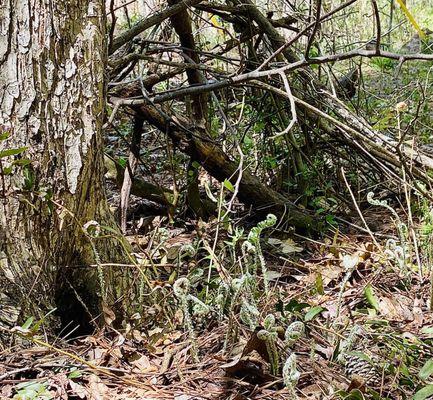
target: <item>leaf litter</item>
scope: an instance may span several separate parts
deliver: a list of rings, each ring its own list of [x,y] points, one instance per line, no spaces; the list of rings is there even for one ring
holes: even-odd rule
[[[298,238],[269,239],[265,250],[271,293],[260,309],[259,326],[253,331],[241,322],[236,314],[234,324],[213,317],[201,323],[193,321],[198,351],[198,361],[191,358],[191,341],[184,329],[182,313],[167,314],[171,324],[160,320],[149,329],[134,324],[132,317],[123,331],[113,327],[116,317],[109,305],[103,304],[104,328],[87,337],[36,344],[26,340],[2,349],[0,356],[1,398],[16,397],[25,390],[40,390],[39,398],[120,399],[290,399],[290,393],[284,386],[281,374],[282,362],[289,354],[295,353],[300,377],[296,387],[296,395],[301,399],[373,398],[378,399],[426,399],[432,397],[433,315],[430,309],[431,287],[429,277],[414,272],[408,276],[392,266],[368,236],[345,234],[339,242],[302,241]],[[155,263],[165,259],[173,261],[182,257],[183,246],[192,244],[194,237],[180,230],[154,253]],[[271,374],[270,355],[266,342],[257,335],[269,313],[276,317],[276,344],[280,361],[278,374]],[[379,386],[372,387],[358,375],[350,375],[340,360],[352,356],[366,371],[366,365],[373,364],[380,377]],[[284,341],[284,329],[295,321],[304,323],[305,333],[289,349]],[[354,328],[359,329],[351,349],[343,350]],[[227,329],[234,330],[235,341],[225,348]],[[161,282],[174,271],[162,266]],[[184,263],[188,271],[177,271],[181,275],[196,267],[192,261]],[[142,238],[139,243],[148,245],[151,240]]]

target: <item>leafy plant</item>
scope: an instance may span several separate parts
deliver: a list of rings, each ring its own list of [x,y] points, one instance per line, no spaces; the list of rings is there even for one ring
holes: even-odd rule
[[[48,391],[48,382],[43,382],[29,381],[31,382],[26,382],[18,384],[15,389],[17,393],[13,396],[13,399],[18,400],[49,400],[54,398],[53,394]]]
[[[265,317],[263,324],[263,329],[259,330],[257,334],[257,337],[265,342],[270,362],[271,369],[271,373],[275,375],[278,373],[279,367],[279,355],[276,343],[278,335],[275,325],[275,318],[273,314],[270,314]]]
[[[188,333],[191,344],[191,349],[192,355],[195,360],[198,360],[198,351],[195,339],[195,334],[191,316],[190,305],[191,303],[193,307],[193,314],[201,316],[206,315],[210,311],[209,307],[196,297],[190,294],[190,281],[186,278],[180,278],[173,284],[173,290],[175,295],[179,301],[179,307],[183,314],[184,325]]]
[[[31,160],[23,158],[16,158],[14,157],[20,155],[28,149],[28,147],[20,147],[18,148],[11,148],[0,150],[0,175],[10,175],[13,173],[14,167],[18,166],[27,167],[31,162]],[[10,135],[9,132],[0,133],[0,142],[8,139]],[[15,158],[12,160],[10,160],[10,156]],[[4,166],[3,162],[7,162]]]
[[[287,359],[283,367],[283,373],[282,371],[284,385],[288,390],[292,397],[292,399],[298,398],[295,392],[295,388],[300,377],[300,373],[297,369],[296,353],[292,353]]]

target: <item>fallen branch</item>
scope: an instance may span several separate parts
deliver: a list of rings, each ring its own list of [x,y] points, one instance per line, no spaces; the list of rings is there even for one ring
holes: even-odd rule
[[[109,54],[112,54],[122,46],[147,29],[160,23],[166,19],[174,15],[187,8],[197,4],[201,2],[201,0],[184,0],[176,4],[163,10],[163,11],[156,13],[151,16],[136,23],[132,28],[121,34],[113,40],[111,47],[109,50]]]
[[[142,104],[136,108],[148,122],[170,137],[180,150],[197,160],[206,171],[217,180],[221,182],[227,179],[234,185],[239,186],[238,199],[245,204],[253,207],[254,213],[265,214],[271,212],[286,220],[294,226],[303,229],[317,229],[317,222],[307,210],[302,210],[284,196],[265,185],[245,167],[242,172],[241,182],[237,182],[239,173],[237,162],[229,158],[221,149],[220,145],[210,140],[205,140],[200,137],[201,131],[194,133],[195,127],[188,127],[188,122],[179,116],[175,120],[169,117],[155,106],[150,104]]]

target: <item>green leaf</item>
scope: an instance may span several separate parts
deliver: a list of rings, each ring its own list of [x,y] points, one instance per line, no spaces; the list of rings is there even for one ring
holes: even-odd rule
[[[29,328],[33,322],[34,318],[33,317],[29,317],[24,323],[21,327],[23,329],[29,329]]]
[[[18,160],[14,160],[12,163],[12,164],[17,165],[24,166],[29,165],[32,161],[28,159],[20,159]]]
[[[41,382],[30,381],[26,381],[28,382],[23,382],[16,385],[15,388],[16,389],[31,389],[37,391],[38,391],[42,388],[45,388],[46,383],[45,382],[39,383]]]
[[[360,390],[356,389],[354,389],[349,393],[348,397],[345,397],[346,400],[364,400],[365,398]]]
[[[331,225],[336,225],[338,224],[335,219],[335,216],[331,214],[327,214],[325,217],[326,222]]]
[[[114,234],[114,235],[118,236],[120,232],[115,229],[109,226],[103,225],[101,225],[101,227],[102,229]]]
[[[30,167],[26,166],[23,170],[24,178],[24,189],[28,190],[32,190],[35,183],[35,175],[33,171]]]
[[[7,150],[0,151],[0,158],[4,158],[4,157],[16,155],[21,153],[27,150],[28,147],[20,147],[22,148],[9,149],[5,149]]]
[[[431,384],[424,387],[415,393],[413,400],[424,400],[428,398],[433,395],[433,384]]]
[[[354,389],[349,393],[345,392],[347,391],[341,390],[337,391],[335,394],[337,399],[352,400],[364,400],[365,398],[362,393],[358,389]]]
[[[386,400],[387,398],[382,397],[381,394],[372,389],[369,392],[369,393],[372,397],[373,400],[384,400],[384,399]]]
[[[10,133],[11,132],[4,132],[0,134],[0,140],[6,140],[8,137],[9,139]]]
[[[53,308],[47,313],[39,320],[34,324],[31,330],[34,334],[37,333],[37,332],[42,324],[45,322],[46,318],[57,310],[57,308]]]
[[[421,329],[421,333],[427,335],[429,338],[433,338],[433,327],[431,326],[426,326],[428,327],[424,327]]]
[[[305,315],[304,320],[307,322],[312,320],[318,315],[326,309],[320,306],[315,306],[317,307],[312,307]]]
[[[384,319],[372,319],[367,321],[364,323],[375,327],[387,326],[389,325],[389,321]]]
[[[413,377],[409,369],[405,363],[403,363],[399,366],[399,370],[402,375],[407,378],[411,380],[412,380],[411,378]]]
[[[285,305],[284,309],[289,312],[293,312],[292,313],[301,311],[305,308],[309,307],[310,305],[307,303],[300,303],[295,299],[291,299],[288,304]]]
[[[375,295],[373,288],[370,284],[368,284],[365,289],[364,292],[364,294],[367,300],[372,307],[377,311],[379,311],[379,303]]]
[[[73,369],[75,370],[71,370],[71,371],[68,375],[67,377],[70,379],[73,379],[82,377],[82,371],[81,371],[77,369]]]
[[[10,175],[12,172],[12,166],[8,167],[3,168],[3,175]]]
[[[424,365],[419,372],[419,374],[418,375],[421,380],[426,380],[433,372],[433,359],[429,359]]]
[[[19,384],[14,387],[17,392],[18,393],[14,395],[13,399],[18,400],[48,400],[53,398],[53,396],[47,389],[47,382],[36,382],[32,381],[30,382],[26,382]]]
[[[127,161],[124,157],[120,157],[118,160],[118,164],[123,168],[126,168],[127,162]]]
[[[225,179],[223,183],[225,188],[226,188],[233,193],[235,191],[234,187],[230,181],[226,179]]]

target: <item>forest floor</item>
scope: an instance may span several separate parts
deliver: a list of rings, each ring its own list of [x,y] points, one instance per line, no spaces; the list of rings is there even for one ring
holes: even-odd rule
[[[425,257],[433,250],[416,248],[412,241],[405,249],[406,257],[401,256],[402,246],[396,226],[384,208],[372,208],[363,211],[363,218],[375,236],[368,233],[362,220],[355,221],[357,226],[343,223],[320,238],[312,239],[289,232],[269,229],[263,236],[262,247],[267,266],[270,291],[259,298],[259,328],[253,331],[240,321],[240,307],[234,309],[231,317],[218,318],[214,313],[202,321],[193,320],[194,341],[188,334],[183,316],[173,295],[173,284],[176,278],[190,274],[202,266],[206,277],[209,254],[203,253],[204,242],[229,257],[227,232],[216,233],[215,223],[188,221],[180,227],[167,224],[161,217],[143,218],[139,215],[130,215],[141,228],[141,232],[127,236],[139,258],[154,254],[153,266],[157,271],[151,282],[163,295],[141,309],[139,317],[131,316],[121,329],[113,327],[112,311],[105,310],[106,327],[90,335],[72,339],[67,330],[55,338],[39,335],[0,350],[0,398],[27,399],[163,399],[186,400],[217,399],[294,399],[293,395],[284,385],[282,374],[284,360],[292,353],[296,354],[300,376],[295,388],[298,399],[433,399],[433,385],[428,383],[433,373],[433,327],[431,270],[432,260]],[[393,110],[382,98],[389,96],[400,102],[412,87],[400,90],[392,73],[377,75],[369,69],[364,106],[375,110],[375,128],[388,127],[393,117]],[[279,367],[272,375],[267,345],[256,336],[268,314],[274,315]],[[288,347],[283,331],[295,321],[304,323],[305,333]],[[164,165],[165,153],[157,150],[157,143],[148,143],[142,148],[151,149],[143,157],[154,165]],[[198,242],[202,251],[192,259],[181,259],[181,248]],[[114,133],[107,145],[117,157],[126,154],[124,142],[119,148],[114,148],[119,139]],[[157,181],[169,187],[171,170],[156,170]],[[139,198],[132,197],[130,207],[134,212],[149,211]],[[114,188],[110,196],[114,210],[120,201]],[[194,286],[195,294],[203,300],[206,287]],[[432,129],[428,126],[425,136],[428,140]]]
[[[433,315],[430,311],[430,280],[425,271],[418,271],[409,263],[406,270],[392,262],[383,249],[387,240],[395,230],[391,221],[380,225],[381,240],[374,243],[370,235],[351,228],[345,233],[335,230],[329,238],[313,240],[296,235],[272,237],[272,233],[264,240],[263,247],[269,271],[270,293],[260,303],[260,323],[270,312],[275,316],[279,358],[283,360],[292,352],[296,353],[300,378],[296,385],[298,399],[378,398],[401,399],[410,398],[424,386],[427,394],[416,399],[430,398],[424,382],[433,371],[431,359],[433,336]],[[173,399],[179,400],[208,399],[294,399],[283,383],[280,361],[278,373],[271,375],[267,345],[235,317],[231,322],[211,317],[194,325],[195,343],[190,341],[178,312],[167,311],[166,321],[146,332],[130,325],[122,331],[108,326],[90,336],[65,340],[60,337],[56,340],[36,336],[29,341],[4,349],[0,354],[0,398],[33,399]],[[295,320],[303,322],[306,333],[288,348],[283,342],[281,330]],[[169,235],[172,245],[191,240],[192,236],[177,228]],[[352,370],[342,360],[343,346],[351,336],[356,338],[347,352],[355,361]],[[387,221],[386,215],[372,212],[366,215],[366,220]],[[131,237],[131,241],[144,240],[146,236]],[[197,358],[192,357],[192,347],[197,348]],[[228,342],[227,330],[234,331]]]

